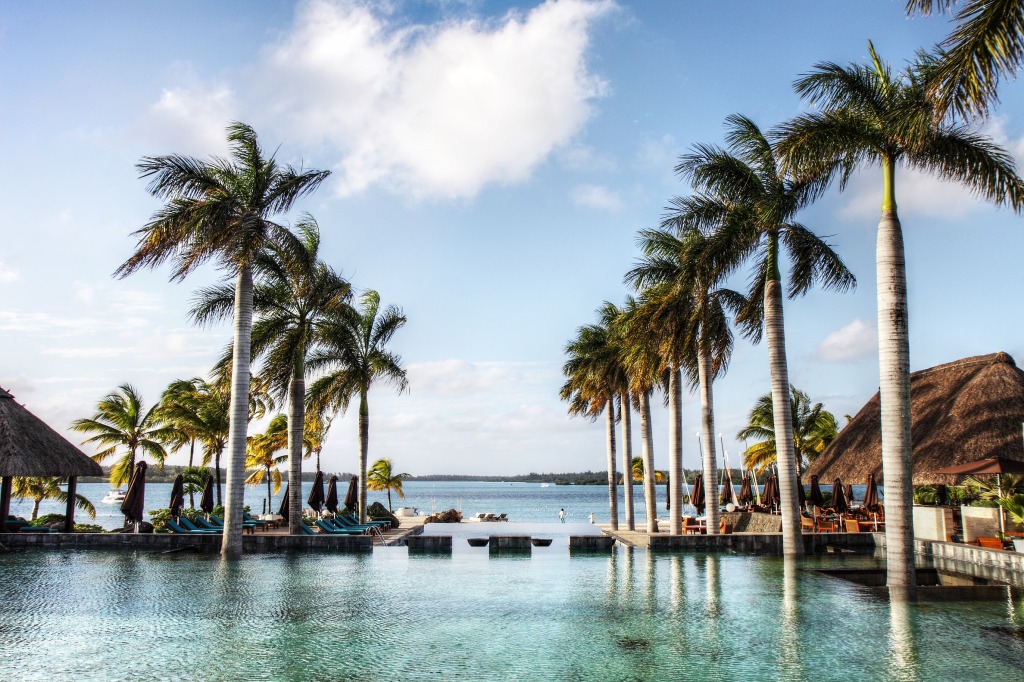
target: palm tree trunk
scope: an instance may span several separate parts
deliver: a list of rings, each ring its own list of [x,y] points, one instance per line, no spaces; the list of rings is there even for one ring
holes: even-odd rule
[[[708,534],[717,534],[719,530],[719,495],[717,481],[717,471],[714,424],[711,360],[708,350],[698,347],[698,372],[701,408],[701,424],[704,484],[706,504],[706,525]]]
[[[642,450],[642,457],[644,469],[644,488],[647,523],[647,533],[652,534],[658,532],[656,491],[654,473],[652,424],[650,406],[650,395],[648,391],[642,391],[640,395],[640,407]]]
[[[302,508],[302,454],[305,412],[305,396],[304,365],[300,359],[296,364],[289,386],[288,440],[289,458],[289,508],[298,510]],[[301,535],[301,514],[289,514],[289,535]]]
[[[38,512],[42,498],[36,497],[33,502],[32,513],[31,511],[30,521],[35,521],[38,516]]]
[[[217,506],[223,505],[222,494],[221,470],[220,461],[223,447],[219,445],[215,451],[215,456],[214,460],[217,498]]]
[[[631,407],[628,393],[624,391],[620,395],[620,409],[622,428],[623,473],[624,500],[626,528],[631,531],[635,530],[633,491],[632,459],[631,442]]]
[[[769,356],[770,374],[779,487],[784,556],[797,556],[803,554],[798,492],[796,486],[800,485],[795,456],[792,415],[784,331],[782,287],[777,277],[767,280],[764,297],[765,338]]]
[[[877,238],[877,279],[882,459],[885,492],[887,583],[896,599],[914,599],[916,580],[912,518],[912,461],[908,310],[903,239],[894,201],[890,200],[889,208],[884,202]],[[892,183],[890,166],[888,183]]]
[[[670,456],[669,460],[670,512],[670,535],[682,535],[682,478],[683,474],[682,459],[682,402],[681,373],[678,363],[673,363],[669,377],[669,442]]]
[[[249,401],[253,296],[252,266],[245,265],[240,268],[236,279],[234,313],[234,333],[230,400],[227,474],[223,541],[221,554],[225,558],[236,558],[242,555],[242,516],[244,500],[245,459]],[[297,509],[291,513],[296,514],[301,512]]]
[[[272,493],[271,470],[271,466],[266,466],[267,488],[268,493],[267,502],[267,509],[268,513],[273,513],[271,509],[272,501]],[[291,514],[290,513],[289,518],[295,515]]]
[[[360,471],[359,490],[359,523],[365,523],[367,519],[366,509],[367,505],[367,484],[366,480],[368,464],[368,435],[369,421],[367,391],[364,387],[360,393],[360,405],[358,429],[360,445],[359,464]]]
[[[387,490],[388,506],[389,512],[393,513],[391,495],[391,489],[390,486]]]
[[[618,530],[618,508],[617,479],[615,470],[616,458],[615,427],[615,402],[613,396],[609,396],[606,407],[607,427],[608,486],[609,497],[610,523],[613,530]]]
[[[190,438],[190,446],[189,467],[192,468],[194,464],[195,438]],[[190,503],[190,509],[195,509],[194,498],[194,493],[193,486],[190,485],[189,497]]]

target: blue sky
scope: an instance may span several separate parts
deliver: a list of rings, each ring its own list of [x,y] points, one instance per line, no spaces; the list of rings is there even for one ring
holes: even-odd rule
[[[212,265],[177,284],[162,269],[115,281],[110,274],[133,250],[130,236],[158,207],[133,167],[142,156],[178,152],[204,157],[225,152],[224,129],[231,119],[253,124],[266,148],[286,162],[333,170],[330,181],[299,207],[319,220],[327,260],[360,288],[373,288],[406,312],[410,323],[393,340],[409,369],[410,393],[397,397],[385,386],[371,392],[370,457],[388,456],[407,472],[489,474],[604,469],[602,425],[567,417],[558,397],[564,344],[605,299],[619,303],[628,292],[621,279],[636,257],[636,230],[656,226],[671,196],[689,191],[671,172],[678,156],[695,143],[721,143],[725,116],[744,113],[766,129],[803,110],[791,82],[819,61],[864,62],[869,38],[887,61],[898,67],[949,32],[945,17],[907,19],[901,2],[514,2],[397,1],[388,3],[325,2],[0,3],[0,186],[2,193],[0,260],[0,384],[58,430],[91,413],[99,398],[128,381],[153,402],[171,380],[205,374],[231,335],[228,326],[195,329],[186,318],[192,293],[221,276]],[[1017,302],[1022,234],[1020,217],[979,204],[956,186],[900,172],[896,192],[907,245],[913,369],[1000,350],[1024,359]],[[833,244],[859,279],[855,293],[816,292],[786,304],[791,381],[838,415],[853,414],[878,388],[873,244],[880,202],[878,169],[867,169],[841,194],[834,189],[799,218]],[[766,349],[738,340],[729,374],[715,384],[717,426],[735,465],[742,445],[732,438],[768,384]],[[1009,81],[987,130],[1021,159],[1024,131],[1018,117],[1024,85]],[[327,470],[354,470],[357,446],[355,416],[337,418],[322,459]],[[666,467],[666,413],[655,412],[657,466]],[[684,434],[698,431],[697,400],[686,398]],[[684,440],[685,466],[697,466],[696,437]]]

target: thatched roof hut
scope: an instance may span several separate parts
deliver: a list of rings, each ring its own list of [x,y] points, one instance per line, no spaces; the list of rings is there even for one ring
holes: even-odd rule
[[[1001,352],[968,358],[911,373],[911,394],[913,465],[914,484],[956,484],[962,476],[932,474],[937,469],[995,456],[1024,461],[1024,440],[1021,433],[1024,420],[1024,375],[1009,354]],[[804,481],[817,474],[823,481],[839,477],[846,483],[860,483],[873,473],[879,484],[884,483],[881,463],[880,398],[877,392],[817,460],[804,473]]]
[[[10,393],[0,387],[0,477],[21,476],[103,476],[102,467],[41,420],[15,401]]]

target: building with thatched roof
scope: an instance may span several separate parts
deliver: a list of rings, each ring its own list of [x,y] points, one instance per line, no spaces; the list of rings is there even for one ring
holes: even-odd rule
[[[11,489],[11,478],[17,476],[45,477],[54,476],[69,478],[69,496],[73,501],[75,482],[78,476],[103,476],[102,467],[70,442],[16,401],[10,393],[0,387],[0,480],[0,530],[9,512]],[[73,521],[73,504],[69,502],[67,518]]]
[[[1021,434],[1024,423],[1024,375],[1009,354],[1001,352],[972,357],[911,373],[911,395],[913,466],[914,484],[954,484],[962,477],[933,474],[935,470],[984,458],[997,456],[1024,462],[1024,439]],[[840,433],[836,439],[804,473],[805,483],[815,474],[824,482],[839,478],[845,483],[864,482],[871,473],[882,484],[880,396],[877,392]]]

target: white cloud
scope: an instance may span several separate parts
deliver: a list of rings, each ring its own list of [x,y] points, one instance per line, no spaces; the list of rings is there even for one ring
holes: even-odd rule
[[[7,265],[0,261],[0,283],[9,283],[17,280],[20,276],[20,271]]]
[[[878,335],[876,325],[857,318],[847,325],[827,335],[819,345],[816,354],[818,359],[827,362],[849,362],[877,354],[878,344]]]
[[[455,359],[441,361],[409,364],[408,371],[410,387],[418,393],[432,393],[446,395],[465,395],[487,391],[502,383],[517,382],[521,380],[521,375],[513,363],[476,363]]]
[[[970,191],[958,183],[941,180],[931,175],[907,169],[901,166],[896,172],[896,203],[901,216],[912,215],[951,219],[962,218],[982,208],[986,204],[973,196]],[[881,211],[882,178],[880,168],[870,167],[857,172],[850,182],[845,193],[846,201],[839,213],[844,217],[878,221]]]
[[[622,201],[618,194],[604,186],[592,185],[580,185],[572,190],[572,199],[576,205],[607,211],[616,212],[622,209]]]
[[[591,102],[605,93],[606,84],[588,71],[585,58],[592,23],[615,7],[611,1],[551,0],[525,14],[512,11],[491,23],[467,17],[429,26],[392,23],[385,11],[363,3],[315,0],[303,6],[286,37],[268,49],[259,74],[263,92],[272,92],[276,112],[312,143],[330,142],[342,155],[336,166],[341,194],[353,194],[377,184],[418,197],[461,198],[473,196],[487,183],[512,183],[525,179],[536,165],[578,133],[591,114]]]
[[[637,162],[641,167],[660,169],[671,169],[677,164],[680,151],[678,142],[674,136],[669,133],[658,138],[647,137],[643,139],[637,151]]]
[[[617,166],[616,162],[609,156],[599,153],[592,147],[586,145],[576,144],[565,148],[560,151],[558,157],[563,166],[571,170],[593,172],[607,172],[615,170]]]
[[[228,150],[225,130],[229,122],[237,117],[235,98],[231,89],[223,85],[193,84],[164,89],[159,98],[150,108],[142,125],[147,144],[185,154],[193,154],[205,158],[212,154],[224,155]]]

